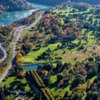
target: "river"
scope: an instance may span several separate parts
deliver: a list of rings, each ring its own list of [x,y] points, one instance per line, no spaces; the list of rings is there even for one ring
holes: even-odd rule
[[[33,13],[31,12],[33,12],[39,9],[43,8],[47,8],[47,6],[43,5],[34,4],[36,8],[36,9],[27,10],[23,11],[17,11],[9,12],[5,12],[1,14],[0,15],[0,25],[5,26],[9,25],[14,22],[22,19],[27,17]]]

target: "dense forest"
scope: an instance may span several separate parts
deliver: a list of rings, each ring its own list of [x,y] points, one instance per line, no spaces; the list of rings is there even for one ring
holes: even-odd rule
[[[21,66],[21,64],[26,64],[43,63],[43,67],[39,66],[37,71],[39,75],[42,79],[44,83],[49,89],[50,91],[53,95],[56,100],[58,99],[63,100],[93,100],[98,100],[100,91],[100,76],[99,78],[100,72],[100,64],[99,62],[100,56],[99,33],[100,29],[99,28],[100,22],[99,15],[100,7],[96,6],[89,5],[85,3],[74,3],[70,2],[72,3],[64,3],[55,7],[49,9],[44,12],[43,16],[38,24],[34,27],[32,27],[28,30],[23,33],[24,37],[18,41],[19,45],[17,47],[18,53],[16,56],[16,62],[17,66]],[[35,74],[29,74],[33,79],[34,75]],[[37,84],[36,86],[38,88],[39,88]]]
[[[9,74],[1,84],[6,98],[8,100],[12,100],[17,97],[15,95],[21,96],[22,98],[32,100],[88,100],[100,100],[100,13],[100,6],[96,5],[92,5],[85,3],[80,3],[66,2],[44,10],[40,10],[34,13],[29,17],[17,22],[13,23],[12,25],[22,25],[26,24],[25,29],[21,32],[19,40],[15,42],[16,44],[14,45],[16,53],[15,57],[12,61],[12,66],[13,66],[9,72]],[[6,36],[10,29],[14,29],[11,25],[10,27],[1,27],[1,37]],[[44,5],[44,3],[49,2],[49,4],[55,5],[57,1],[50,3],[53,1],[48,1],[44,2],[42,1]],[[61,3],[60,0],[57,2]],[[16,93],[19,89],[20,91]],[[93,4],[92,0],[91,1]]]
[[[55,5],[62,3],[63,2],[69,1],[70,0],[28,0],[29,1],[33,3],[35,3],[47,5],[52,5],[50,6]],[[95,5],[96,4],[100,4],[100,1],[98,0],[71,0],[70,1],[75,2],[82,2],[91,4]]]
[[[25,0],[0,0],[0,12],[7,11],[12,11],[25,10],[34,8],[33,5]]]
[[[10,37],[11,39],[10,35],[11,37],[11,32],[14,27],[11,25],[9,26],[4,26],[6,27],[0,26],[0,43],[6,42],[9,41]]]

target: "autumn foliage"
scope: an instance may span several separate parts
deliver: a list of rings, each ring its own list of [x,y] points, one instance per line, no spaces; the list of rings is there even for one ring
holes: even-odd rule
[[[22,64],[23,58],[22,60],[22,55],[19,51],[16,56],[16,63],[18,64]]]
[[[81,33],[81,29],[77,27],[73,26],[73,24],[69,22],[65,23],[67,22],[64,22],[64,20],[56,15],[52,14],[45,14],[41,20],[39,25],[38,26],[40,30],[41,27],[44,28],[44,32],[47,34],[53,34],[57,36],[64,37],[70,37],[68,36],[73,37],[78,37]]]

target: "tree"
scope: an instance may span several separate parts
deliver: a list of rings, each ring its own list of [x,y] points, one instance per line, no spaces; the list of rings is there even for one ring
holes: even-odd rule
[[[92,68],[91,68],[88,73],[88,78],[92,78],[93,76],[97,75],[97,71],[96,66]]]
[[[85,94],[85,92],[81,90],[77,90],[77,89],[73,91],[72,95],[71,100],[84,100],[82,99]]]
[[[63,79],[63,76],[61,75],[57,75],[57,82],[58,82]]]
[[[96,92],[89,91],[87,94],[86,100],[97,100],[97,99],[99,95],[99,93],[95,91]]]
[[[4,91],[3,93],[1,86],[0,89],[0,100],[5,100],[5,98]]]
[[[71,88],[75,88],[76,87],[80,84],[83,84],[85,81],[84,77],[80,74],[77,74],[74,79],[72,83],[72,84]]]
[[[16,62],[18,65],[22,64],[23,58],[22,60],[22,55],[19,51],[16,56]]]
[[[61,61],[57,61],[57,65],[55,69],[55,72],[58,73],[62,70],[63,66]]]

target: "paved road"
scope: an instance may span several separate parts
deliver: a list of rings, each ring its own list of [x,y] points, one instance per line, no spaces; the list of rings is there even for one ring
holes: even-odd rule
[[[16,55],[16,45],[18,40],[19,40],[21,33],[24,29],[28,29],[35,26],[40,20],[42,17],[42,16],[41,14],[39,18],[37,18],[37,19],[34,23],[27,27],[25,26],[21,26],[16,28],[14,32],[13,37],[15,38],[16,42],[11,44],[13,45],[13,50],[12,61],[13,59]],[[0,83],[3,81],[8,74],[9,71],[12,67],[12,63],[10,63],[10,64],[0,79]]]
[[[30,28],[35,26],[41,19],[43,15],[42,13],[37,19],[37,20],[33,22],[30,26],[25,27],[25,29],[30,29]]]
[[[16,45],[20,37],[21,33],[24,29],[25,26],[21,26],[17,28],[16,28],[14,32],[13,37],[15,38],[16,42],[11,44],[13,45],[13,54],[12,58],[14,58],[16,55]]]
[[[15,38],[16,42],[15,43],[11,43],[13,46],[13,50],[12,61],[13,59],[16,55],[16,45],[18,40],[19,40],[21,33],[24,29],[24,26],[21,26],[15,29],[13,37]],[[8,74],[9,71],[12,67],[12,63],[10,63],[10,64],[0,79],[0,83],[3,81]]]
[[[1,60],[0,58],[0,63],[1,63],[7,58],[7,54],[5,50],[2,46],[0,42],[0,48],[3,52],[4,56],[3,56]]]

